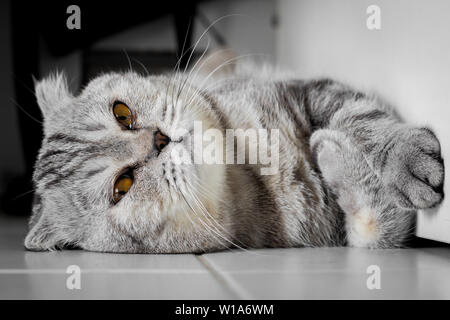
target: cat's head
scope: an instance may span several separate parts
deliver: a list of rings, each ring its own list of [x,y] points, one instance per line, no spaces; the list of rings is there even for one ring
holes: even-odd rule
[[[58,74],[36,83],[36,96],[44,118],[44,136],[34,171],[35,197],[29,232],[25,240],[25,247],[31,250],[48,250],[70,246],[77,246],[88,250],[122,252],[189,252],[223,247],[223,242],[214,234],[215,224],[226,227],[227,221],[217,210],[220,203],[219,197],[224,186],[225,172],[223,165],[192,164],[173,160],[174,150],[189,151],[192,140],[194,121],[201,121],[204,130],[211,128],[224,129],[224,125],[213,101],[176,76],[157,76],[143,77],[132,72],[106,74],[92,80],[77,97],[69,91],[64,75]]]

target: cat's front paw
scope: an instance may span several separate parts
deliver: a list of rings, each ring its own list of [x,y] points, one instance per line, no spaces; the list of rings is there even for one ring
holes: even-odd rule
[[[381,168],[383,179],[392,195],[399,206],[408,209],[423,209],[433,207],[437,205],[443,200],[444,166],[443,160],[441,156],[440,144],[434,133],[430,130],[426,128],[405,128],[401,133],[392,140],[385,148]]]

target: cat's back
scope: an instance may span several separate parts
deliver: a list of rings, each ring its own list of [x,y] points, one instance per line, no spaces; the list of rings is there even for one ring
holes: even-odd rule
[[[228,121],[229,128],[260,128],[269,130],[276,128],[281,130],[280,134],[289,137],[296,136],[295,140],[302,139],[307,139],[311,133],[311,128],[304,110],[302,100],[303,100],[301,88],[303,81],[281,76],[272,78],[260,73],[253,75],[239,73],[229,78],[217,80],[217,82],[209,87],[210,88],[207,92]]]

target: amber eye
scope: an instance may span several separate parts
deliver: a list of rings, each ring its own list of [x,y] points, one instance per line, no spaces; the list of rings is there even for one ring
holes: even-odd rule
[[[116,119],[119,123],[128,129],[133,129],[134,119],[132,112],[126,104],[118,101],[114,103],[113,108],[113,112]]]
[[[133,183],[133,178],[131,174],[122,174],[116,181],[114,185],[113,194],[113,199],[114,203],[116,203],[120,201],[130,189]]]

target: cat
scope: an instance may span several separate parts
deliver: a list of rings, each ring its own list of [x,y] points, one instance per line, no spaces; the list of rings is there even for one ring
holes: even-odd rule
[[[343,246],[374,248],[404,247],[413,234],[416,210],[435,207],[443,200],[444,166],[438,139],[431,130],[403,123],[393,109],[378,98],[331,79],[300,80],[292,77],[254,70],[250,72],[233,72],[220,79],[193,77],[188,72],[154,76],[128,72],[103,74],[94,79],[76,97],[69,91],[65,75],[58,73],[36,83],[35,92],[44,120],[43,126],[44,136],[34,170],[35,196],[27,235],[24,242],[26,249],[38,251],[75,247],[92,251],[134,253],[171,253],[208,252],[232,248],[261,248]],[[170,155],[176,146],[188,146],[195,121],[201,121],[204,130],[214,128],[222,132],[231,129],[279,129],[279,162],[276,174],[261,175],[261,164],[199,164],[175,163]]]

